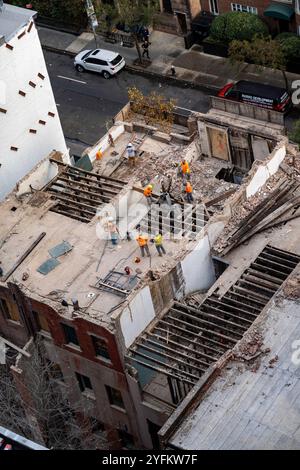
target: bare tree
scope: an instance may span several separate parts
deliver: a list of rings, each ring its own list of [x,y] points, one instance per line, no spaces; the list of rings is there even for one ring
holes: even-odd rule
[[[87,403],[79,401],[71,406],[68,397],[67,385],[63,386],[67,393],[62,393],[62,386],[58,383],[55,370],[55,364],[45,359],[40,352],[42,345],[38,344],[33,347],[30,359],[22,358],[22,372],[20,379],[16,379],[8,365],[0,365],[0,424],[8,429],[40,443],[51,449],[65,449],[69,450],[86,449],[102,449],[107,448],[106,438],[103,432],[96,435],[92,432],[93,426],[90,419],[84,416],[82,412]]]

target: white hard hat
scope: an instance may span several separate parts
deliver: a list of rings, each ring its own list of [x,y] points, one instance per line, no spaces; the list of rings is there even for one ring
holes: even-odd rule
[[[109,216],[107,220],[110,222],[112,222],[114,220],[112,216],[110,216],[110,218]]]
[[[132,143],[130,143],[126,146],[128,147],[132,147],[133,146]]]

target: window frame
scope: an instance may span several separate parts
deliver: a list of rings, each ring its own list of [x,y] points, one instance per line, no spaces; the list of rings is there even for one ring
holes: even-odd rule
[[[210,10],[211,13],[217,16],[218,14],[219,16],[219,9],[218,0],[209,0],[209,4]]]
[[[76,328],[65,323],[61,322],[62,329],[64,334],[65,345],[76,348],[81,350]],[[70,332],[71,330],[75,333],[76,341],[75,343],[71,341],[69,341],[67,332],[68,330],[68,328]]]
[[[15,324],[21,325],[22,327],[21,320],[21,316],[18,305],[15,301],[11,301],[5,297],[0,297],[0,311],[3,315],[6,320]],[[15,309],[13,308],[15,305]]]
[[[109,355],[108,341],[104,338],[100,336],[95,335],[91,333],[90,332],[90,336],[93,347],[94,353],[96,358],[102,360],[111,364],[112,362],[110,354]],[[102,341],[106,347],[107,355],[109,357],[105,357],[107,356],[101,354],[97,354],[97,347],[95,343],[97,341]]]
[[[124,404],[123,397],[121,391],[115,388],[108,385],[105,385],[106,392],[108,397],[108,400],[110,404],[110,406],[114,407],[121,411],[126,412],[125,406]],[[117,399],[115,399],[115,395],[116,391],[120,396],[120,401],[117,397]]]

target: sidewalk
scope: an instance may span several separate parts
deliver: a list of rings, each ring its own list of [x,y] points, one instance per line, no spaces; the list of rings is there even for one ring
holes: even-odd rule
[[[240,80],[246,80],[255,81],[269,85],[284,87],[285,82],[281,71],[265,68],[261,71],[257,70],[256,66],[244,63],[240,66],[233,66],[228,59],[210,55],[203,53],[200,46],[194,45],[189,51],[185,50],[183,38],[159,31],[154,31],[150,38],[151,45],[149,50],[152,63],[146,69],[133,64],[138,55],[135,47],[130,48],[121,46],[121,44],[112,44],[105,41],[101,36],[97,36],[97,47],[114,51],[120,53],[125,59],[128,70],[145,75],[157,76],[161,79],[166,79],[197,88],[205,88],[216,91],[229,82]],[[61,53],[65,53],[74,56],[82,50],[96,48],[94,36],[90,33],[82,33],[79,37],[71,34],[53,30],[42,27],[37,27],[43,48]],[[300,80],[299,74],[286,73],[290,85],[295,80]],[[176,67],[176,77],[172,77],[170,73],[171,64]]]

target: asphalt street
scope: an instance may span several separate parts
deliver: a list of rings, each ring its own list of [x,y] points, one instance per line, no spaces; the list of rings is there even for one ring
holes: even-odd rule
[[[134,86],[140,89],[143,93],[147,94],[154,90],[167,97],[176,99],[177,106],[206,113],[209,107],[209,96],[211,92],[200,91],[187,87],[169,85],[158,80],[135,75],[123,70],[117,77],[106,80],[100,75],[88,72],[82,73],[77,72],[73,65],[73,59],[67,56],[44,51],[45,58],[61,120],[64,132],[72,153],[79,154],[89,145],[94,144],[106,131],[106,126],[110,121],[128,101],[127,88]]]
[[[116,77],[106,80],[101,75],[89,72],[81,73],[77,72],[73,65],[73,58],[51,52],[44,51],[46,61],[65,136],[72,154],[80,155],[86,147],[94,144],[105,134],[107,129],[111,124],[111,120],[128,101],[127,88],[135,86],[146,94],[155,91],[169,98],[174,98],[178,107],[206,113],[209,108],[209,95],[214,94],[208,90],[199,91],[188,86],[184,87],[172,84],[166,84],[163,80],[151,79],[123,71]],[[285,122],[286,126],[290,131],[295,120],[300,118],[299,109],[293,109],[286,117]]]

